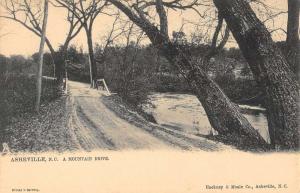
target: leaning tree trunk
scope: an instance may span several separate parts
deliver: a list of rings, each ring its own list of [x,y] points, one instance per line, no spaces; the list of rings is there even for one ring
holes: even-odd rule
[[[252,71],[259,85],[261,85],[266,96],[266,100],[268,120],[269,131],[272,145],[282,149],[299,149],[298,108],[297,102],[299,95],[298,91],[299,86],[294,75],[290,69],[288,64],[285,58],[273,41],[269,33],[264,25],[257,17],[247,1],[243,0],[213,0],[216,6],[225,19],[240,48]]]
[[[204,108],[211,125],[221,136],[225,136],[230,138],[229,140],[235,143],[243,146],[243,148],[254,148],[269,149],[268,145],[258,132],[258,131],[254,129],[248,121],[241,113],[238,106],[230,101],[230,99],[226,96],[215,82],[211,79],[208,76],[203,69],[201,69],[199,64],[194,64],[181,49],[172,43],[167,37],[163,36],[154,27],[151,29],[144,29],[151,41],[161,52],[168,60],[171,64],[175,65],[180,72],[185,78]]]
[[[148,21],[144,19],[138,18],[124,5],[120,2],[116,0],[110,0],[115,6],[121,10],[138,26],[144,31],[154,46],[158,48],[162,53],[170,62],[172,64],[176,66],[180,72],[185,78],[202,104],[207,114],[207,116],[213,128],[218,131],[219,134],[225,136],[229,136],[236,141],[243,143],[244,147],[268,149],[268,145],[256,130],[251,125],[245,117],[240,112],[238,106],[231,102],[225,94],[221,90],[214,81],[210,79],[204,71],[197,64],[193,64],[189,58],[175,45],[171,42],[167,35],[162,34],[158,28]]]
[[[170,63],[175,64],[181,73],[185,78],[204,108],[210,123],[214,129],[216,129],[220,135],[228,137],[230,141],[234,142],[235,144],[243,146],[243,148],[255,148],[268,149],[268,146],[265,141],[257,131],[251,125],[248,121],[241,113],[238,106],[230,101],[230,99],[226,96],[215,82],[211,79],[208,76],[203,69],[201,69],[199,64],[193,64],[182,52],[177,46],[169,42],[168,46],[159,46],[159,47],[163,54],[168,60]]]

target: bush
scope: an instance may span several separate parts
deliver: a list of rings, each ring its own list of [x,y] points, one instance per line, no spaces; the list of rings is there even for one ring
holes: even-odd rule
[[[23,74],[17,74],[11,73],[9,74],[1,74],[0,77],[0,131],[1,137],[0,141],[1,143],[6,135],[5,129],[6,127],[14,116],[17,116],[23,113],[32,112],[34,108],[36,97],[36,77]],[[42,84],[42,92],[41,103],[45,103],[57,98],[61,95],[60,89],[55,80],[43,79]]]
[[[188,85],[186,81],[182,76],[174,74],[160,73],[162,74],[156,74],[152,79],[155,85],[155,88],[154,88],[156,92],[172,92],[187,93],[191,92],[191,88]]]
[[[262,104],[263,106],[263,98],[261,95],[260,87],[257,84],[255,80],[249,79],[237,78],[237,79],[230,77],[226,76],[216,77],[216,81],[218,84],[222,89],[227,96],[233,101],[238,103],[247,104],[251,104],[255,105]]]

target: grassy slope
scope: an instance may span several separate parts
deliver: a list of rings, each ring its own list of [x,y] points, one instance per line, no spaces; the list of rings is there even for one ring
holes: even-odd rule
[[[7,128],[8,137],[6,139],[10,148],[12,152],[35,152],[52,151],[56,151],[60,152],[68,150],[73,150],[77,149],[76,144],[70,131],[68,128],[69,113],[67,104],[68,96],[63,96],[42,106],[39,114],[34,113],[32,112],[20,114],[19,116],[14,117],[11,124]]]

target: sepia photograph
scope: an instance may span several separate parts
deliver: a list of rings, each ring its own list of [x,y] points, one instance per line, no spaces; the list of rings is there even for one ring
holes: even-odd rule
[[[299,146],[300,142],[299,115],[299,16],[300,0],[0,0],[0,192],[128,192],[135,193],[150,192],[196,192],[200,193],[213,192],[274,192],[299,192]],[[12,171],[23,171],[22,176],[40,173],[53,179],[60,179],[65,185],[50,186],[58,189],[50,189],[41,178],[34,182],[29,179],[18,186],[19,181]],[[72,183],[57,172],[58,168],[63,168],[76,179]],[[145,188],[130,186],[128,180],[136,177]],[[80,172],[91,176],[92,181],[82,177]],[[101,171],[106,171],[109,177],[99,177]],[[236,167],[238,172],[231,175],[229,171]],[[146,172],[141,175],[137,170]],[[82,188],[72,190],[77,186]]]

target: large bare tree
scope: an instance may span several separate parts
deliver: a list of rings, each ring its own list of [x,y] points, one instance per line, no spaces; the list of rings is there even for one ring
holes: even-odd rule
[[[109,0],[112,4],[122,11],[132,21],[144,31],[154,46],[158,48],[164,56],[168,59],[171,64],[175,65],[180,72],[185,78],[202,104],[206,112],[211,125],[216,129],[221,136],[226,136],[236,140],[246,145],[266,148],[266,143],[256,130],[252,127],[245,117],[241,114],[237,105],[231,102],[229,98],[225,95],[219,87],[197,63],[192,62],[188,55],[182,51],[179,47],[170,40],[168,30],[168,19],[165,7],[170,7],[174,8],[179,7],[183,9],[197,5],[197,0],[185,5],[180,4],[185,1],[176,0],[168,2],[163,2],[162,0],[148,1],[134,1],[134,3],[126,1],[113,0]],[[157,14],[159,23],[155,25],[155,19],[151,19],[146,9],[154,5]]]
[[[214,0],[214,2],[219,11],[225,19],[245,58],[249,64],[257,82],[261,85],[266,96],[266,99],[269,131],[272,145],[277,147],[280,149],[299,149],[299,116],[298,112],[299,108],[298,104],[299,94],[299,86],[294,75],[289,66],[287,61],[284,56],[273,41],[270,34],[261,21],[257,18],[248,1],[244,0]]]
[[[250,1],[240,0],[213,0],[214,3],[219,11],[219,17],[224,18],[240,47],[253,72],[257,81],[262,87],[267,97],[266,103],[267,103],[269,131],[272,145],[280,149],[299,149],[298,107],[297,102],[299,95],[298,90],[299,86],[285,58],[273,41],[268,31],[262,22],[256,16],[249,4]],[[165,7],[178,8],[185,8],[193,5],[197,5],[197,1],[193,1],[190,5],[183,5],[183,1],[177,0],[165,2],[161,0],[145,1],[135,1],[135,3],[131,3],[113,0],[108,0],[125,13],[134,22],[143,29],[153,44],[157,46],[171,63],[176,65],[180,71],[185,77],[206,110],[211,125],[222,135],[250,136],[251,140],[256,141],[260,141],[257,133],[239,112],[235,105],[228,99],[220,89],[205,73],[197,64],[193,64],[185,54],[169,40],[167,15]],[[150,21],[148,12],[144,9],[150,6],[155,6],[159,19],[159,27],[154,24],[154,20]]]
[[[25,0],[21,0],[17,1],[13,0],[1,0],[1,5],[4,10],[0,17],[8,19],[18,23],[36,35],[40,37],[42,36],[42,21],[43,11],[41,8],[39,1]],[[55,77],[57,77],[58,81],[62,81],[63,74],[64,68],[65,52],[67,49],[72,39],[78,34],[82,27],[79,22],[70,11],[67,18],[69,26],[68,32],[66,37],[62,45],[62,52],[56,52],[53,46],[48,38],[46,36],[45,41],[50,51],[55,67]]]
[[[118,39],[121,36],[128,31],[125,27],[128,23],[128,21],[126,21],[122,20],[120,16],[120,12],[117,12],[114,16],[115,18],[112,24],[112,26],[108,33],[104,36],[101,44],[98,44],[98,51],[96,59],[95,57],[96,61],[100,64],[101,71],[100,69],[99,76],[104,78],[105,74],[105,70],[107,65],[106,63],[107,57],[107,52],[109,47],[113,45],[114,41]]]
[[[93,29],[93,25],[96,18],[101,12],[106,5],[108,1],[100,0],[55,0],[58,5],[56,6],[64,7],[76,17],[83,27],[85,29],[87,41],[89,55],[90,71],[90,77],[91,87],[95,87],[95,82],[98,77],[97,73],[97,67],[95,58],[94,54],[93,41],[92,35]]]

